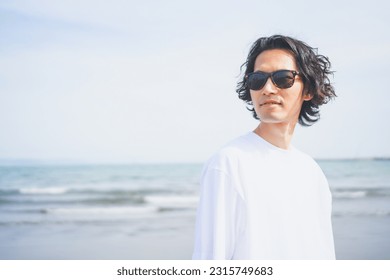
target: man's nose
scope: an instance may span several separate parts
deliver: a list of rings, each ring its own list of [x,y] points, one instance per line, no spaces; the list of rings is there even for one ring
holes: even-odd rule
[[[264,95],[275,94],[277,92],[277,88],[274,84],[271,78],[272,77],[268,77],[268,78],[262,90],[262,92]]]

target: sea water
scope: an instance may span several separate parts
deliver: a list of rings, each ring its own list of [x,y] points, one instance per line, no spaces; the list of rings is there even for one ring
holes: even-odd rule
[[[0,259],[187,259],[191,257],[196,206],[198,201],[198,185],[202,164],[142,164],[138,165],[61,165],[0,166]],[[333,221],[337,256],[342,259],[390,259],[390,185],[390,160],[320,160],[319,163],[328,179],[333,197]]]

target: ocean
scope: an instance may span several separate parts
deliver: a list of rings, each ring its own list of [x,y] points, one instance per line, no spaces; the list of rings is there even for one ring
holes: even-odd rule
[[[140,164],[136,165],[31,165],[0,166],[0,259],[191,259],[195,214],[198,198],[198,183],[202,164]],[[390,160],[319,160],[318,162],[327,176],[333,196],[333,222],[337,259],[390,259]]]

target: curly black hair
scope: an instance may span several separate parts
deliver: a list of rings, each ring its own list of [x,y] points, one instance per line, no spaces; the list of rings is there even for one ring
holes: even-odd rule
[[[244,100],[249,105],[248,110],[252,111],[254,119],[259,119],[253,107],[249,89],[247,85],[245,76],[254,71],[254,67],[255,61],[259,54],[266,50],[279,49],[284,49],[289,51],[294,55],[298,69],[304,84],[304,89],[302,94],[308,94],[312,96],[312,99],[303,103],[299,116],[299,123],[304,126],[309,126],[318,121],[320,117],[319,106],[325,104],[336,96],[334,88],[330,82],[329,75],[334,73],[330,70],[331,64],[328,58],[322,55],[317,54],[317,49],[311,47],[299,40],[287,36],[279,35],[275,35],[268,37],[261,37],[252,45],[245,63],[241,65],[241,72],[245,67],[245,72],[241,80],[238,82],[236,91],[240,99]]]

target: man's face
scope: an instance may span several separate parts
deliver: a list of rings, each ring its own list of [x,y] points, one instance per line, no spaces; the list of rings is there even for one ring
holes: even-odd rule
[[[262,89],[258,90],[249,90],[255,111],[262,123],[296,123],[304,100],[309,100],[312,98],[302,94],[304,85],[300,76],[295,76],[295,80],[292,87],[285,89],[281,89],[275,86],[270,77]],[[258,71],[267,72],[273,72],[279,70],[293,70],[298,71],[294,56],[289,51],[281,49],[274,49],[265,51],[259,54],[255,61],[254,72]]]

